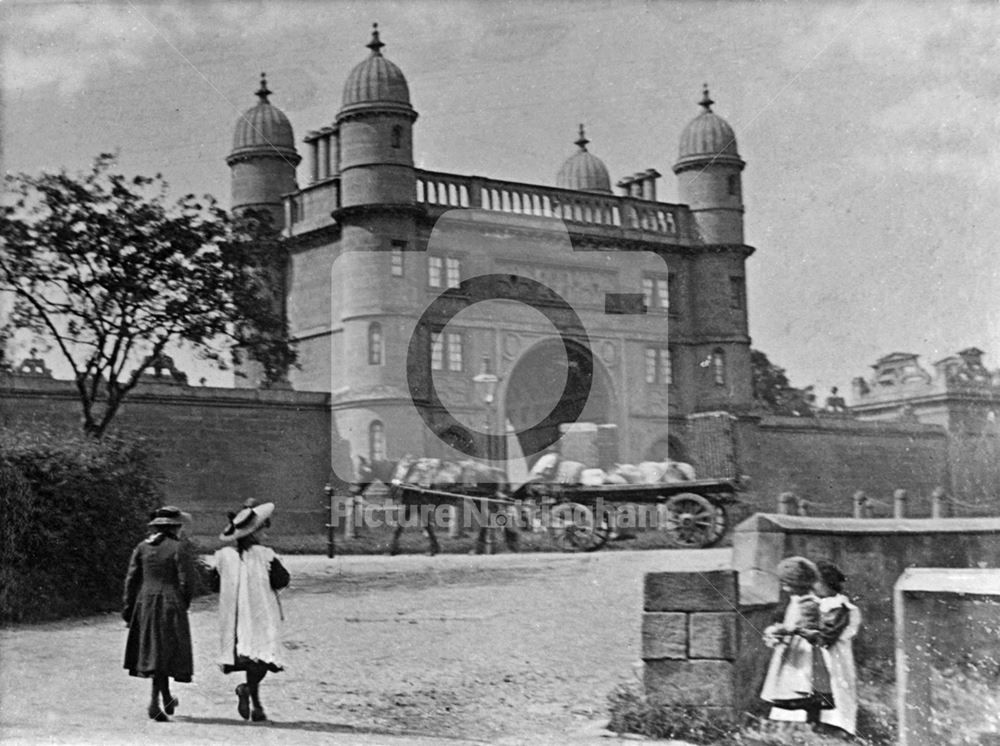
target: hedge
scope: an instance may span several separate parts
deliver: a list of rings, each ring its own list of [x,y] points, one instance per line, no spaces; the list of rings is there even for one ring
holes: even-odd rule
[[[163,498],[153,456],[141,441],[106,437],[100,441],[73,433],[15,432],[0,430],[0,620],[7,622],[41,620],[115,610],[120,608],[123,579],[133,547],[145,534],[149,513]]]

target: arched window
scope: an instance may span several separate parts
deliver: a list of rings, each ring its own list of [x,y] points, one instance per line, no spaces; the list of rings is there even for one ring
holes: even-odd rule
[[[391,148],[397,149],[401,147],[402,139],[402,127],[398,125],[392,127],[391,134]]]
[[[380,421],[376,420],[370,424],[369,431],[369,456],[370,460],[383,460],[387,458],[387,451],[384,424]]]
[[[714,384],[721,386],[726,384],[725,353],[721,348],[716,348],[712,354],[712,365]]]
[[[728,176],[728,189],[729,195],[734,196],[739,196],[739,176],[734,174]]]
[[[381,324],[377,323],[371,323],[368,329],[368,361],[369,365],[382,365],[384,362],[384,348]]]

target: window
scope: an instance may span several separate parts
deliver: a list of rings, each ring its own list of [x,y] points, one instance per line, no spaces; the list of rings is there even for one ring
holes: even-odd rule
[[[428,259],[428,283],[430,287],[442,287],[442,279],[443,261],[441,257],[437,256],[430,256]]]
[[[745,289],[744,278],[739,276],[732,276],[730,279],[730,304],[732,309],[737,310],[743,310],[745,307]]]
[[[391,241],[391,275],[395,277],[400,277],[404,276],[404,265],[403,252],[406,246],[406,241],[398,240]]]
[[[671,354],[668,347],[647,347],[645,351],[645,379],[647,384],[666,385],[672,384],[673,375]]]
[[[452,372],[461,372],[464,368],[464,341],[463,334],[459,332],[450,332],[446,334],[439,331],[433,331],[430,338],[430,353],[432,370],[446,370]]]
[[[733,174],[728,176],[728,191],[729,195],[734,196],[739,196],[739,175]]]
[[[453,371],[462,371],[464,367],[463,364],[463,341],[461,333],[447,333],[448,370]]]
[[[376,420],[370,424],[369,431],[369,459],[372,461],[379,460],[383,460],[387,458],[387,451],[384,424],[380,421]]]
[[[669,309],[670,285],[670,278],[663,276],[647,276],[643,278],[643,290],[644,300],[646,307],[649,312],[666,313]]]
[[[377,323],[371,323],[368,329],[368,365],[382,365],[384,362],[384,348],[381,324]]]
[[[446,285],[450,288],[455,288],[459,286],[461,281],[460,262],[457,258],[450,257],[445,260],[446,274]]]
[[[443,370],[444,351],[443,350],[443,336],[441,332],[431,332],[431,364],[432,370]]]
[[[402,127],[398,125],[392,127],[391,134],[391,147],[398,150],[401,146],[402,138]]]
[[[720,347],[713,351],[711,359],[714,383],[721,386],[726,384],[725,353]]]

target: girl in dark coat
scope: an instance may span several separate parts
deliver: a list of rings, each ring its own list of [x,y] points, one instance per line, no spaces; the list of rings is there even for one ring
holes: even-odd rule
[[[193,674],[193,661],[190,630],[187,611],[192,597],[195,569],[187,543],[180,538],[181,527],[189,516],[178,509],[170,506],[156,510],[149,525],[153,533],[133,550],[125,583],[122,615],[129,628],[124,663],[130,675],[152,679],[151,697],[147,712],[150,718],[165,723],[178,705],[178,699],[170,694],[169,679],[181,682],[191,682]]]

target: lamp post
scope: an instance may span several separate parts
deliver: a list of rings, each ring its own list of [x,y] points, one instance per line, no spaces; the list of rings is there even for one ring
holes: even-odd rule
[[[495,397],[500,379],[492,370],[491,360],[488,354],[483,354],[480,372],[473,379],[477,395],[486,407],[486,423],[487,441],[486,458],[491,462],[495,460],[494,445],[494,418]]]

